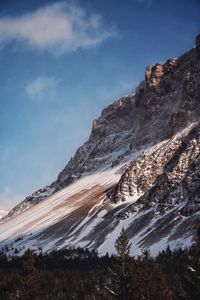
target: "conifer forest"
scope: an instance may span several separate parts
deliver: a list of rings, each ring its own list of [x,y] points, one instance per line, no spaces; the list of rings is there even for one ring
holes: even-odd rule
[[[115,243],[116,255],[108,256],[110,255],[99,256],[97,251],[79,248],[62,250],[49,253],[35,253],[30,249],[26,250],[25,254],[21,257],[17,255],[17,249],[15,250],[16,255],[11,257],[5,254],[6,249],[2,249],[0,256],[0,300],[70,300],[74,299],[81,300],[112,300],[116,299],[123,300],[200,300],[200,229],[195,243],[189,248],[171,251],[169,247],[155,258],[151,257],[150,252],[146,249],[141,249],[141,255],[133,257],[129,255],[130,251],[131,245],[123,228]]]

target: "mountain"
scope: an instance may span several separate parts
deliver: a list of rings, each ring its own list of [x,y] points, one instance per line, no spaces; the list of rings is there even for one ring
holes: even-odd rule
[[[5,210],[0,209],[0,219],[4,217],[9,213],[7,212],[9,211]]]
[[[145,78],[137,87],[135,93],[122,98],[105,108],[98,119],[93,121],[92,130],[88,141],[78,149],[74,156],[60,173],[56,181],[51,184],[37,191],[15,207],[11,211],[0,223],[0,246],[12,253],[16,246],[21,254],[28,247],[45,251],[60,249],[71,246],[80,246],[98,249],[101,254],[108,252],[114,253],[114,242],[123,226],[132,242],[132,253],[135,254],[145,247],[149,248],[153,256],[169,245],[173,249],[179,247],[184,247],[192,243],[200,220],[200,88],[200,34],[196,38],[195,47],[178,58],[170,59],[163,63],[158,63],[152,67],[146,67]]]

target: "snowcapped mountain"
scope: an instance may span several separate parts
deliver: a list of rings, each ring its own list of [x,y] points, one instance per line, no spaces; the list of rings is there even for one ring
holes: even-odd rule
[[[4,217],[8,214],[9,211],[0,209],[0,219]]]
[[[163,63],[159,63],[152,67],[147,67],[144,80],[139,85],[134,94],[123,97],[103,110],[100,117],[93,121],[92,131],[88,141],[78,149],[74,156],[58,176],[57,180],[50,185],[37,191],[14,208],[0,223],[0,246],[12,253],[15,247],[22,253],[26,247],[47,251],[72,246],[80,246],[98,249],[100,253],[114,252],[114,243],[123,225],[132,243],[132,253],[138,253],[142,247],[149,247],[153,255],[168,245],[173,249],[177,247],[184,247],[192,242],[200,219],[200,111],[200,34],[196,39],[195,47],[177,59],[170,59]]]

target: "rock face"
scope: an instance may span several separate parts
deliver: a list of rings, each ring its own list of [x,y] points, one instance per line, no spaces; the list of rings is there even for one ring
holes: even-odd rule
[[[76,213],[62,213],[62,219],[57,220],[53,213],[52,217],[56,220],[52,226],[45,225],[42,234],[37,237],[37,241],[41,239],[41,245],[51,241],[52,237],[56,238],[55,246],[64,247],[66,240],[73,245],[85,245],[102,250],[106,245],[106,236],[111,234],[122,223],[126,225],[127,232],[132,240],[137,241],[138,246],[153,247],[164,239],[166,243],[172,241],[177,245],[179,240],[191,240],[200,217],[200,91],[200,35],[197,35],[195,47],[178,58],[171,59],[146,68],[145,78],[138,86],[135,93],[122,98],[105,108],[98,119],[93,121],[92,130],[88,141],[78,149],[74,156],[60,173],[56,181],[28,197],[11,211],[7,217],[2,220],[3,224],[20,216],[23,210],[25,217],[29,210],[37,211],[38,206],[42,207],[49,203],[50,207],[55,199],[65,201],[57,209],[64,206],[67,212],[72,203],[77,206]],[[98,186],[95,178],[99,173],[109,177]],[[88,191],[87,183],[80,188],[80,184],[85,177],[91,186]],[[79,190],[78,194],[69,195],[72,186]],[[44,220],[49,219],[43,215]],[[30,226],[26,225],[27,231]],[[82,230],[84,234],[80,237]]]
[[[93,121],[92,131],[89,140],[82,146],[78,149],[75,155],[59,175],[57,180],[54,184],[57,188],[57,190],[67,186],[67,185],[83,175],[93,172],[105,166],[110,164],[128,149],[131,141],[131,135],[133,126],[134,112],[134,95],[129,95],[131,96],[124,97],[112,104],[103,110],[101,116]]]
[[[187,203],[181,213],[183,214],[189,215],[194,213],[200,209],[200,197],[199,193],[200,181],[199,165],[200,161],[200,123],[195,123],[172,138],[161,143],[137,158],[127,169],[122,176],[117,186],[114,191],[112,198],[114,202],[124,201],[128,198],[138,194],[143,194],[134,205],[135,209],[143,207],[144,208],[154,207],[158,211],[163,212],[172,209],[182,202],[187,200]]]
[[[199,121],[200,111],[199,107],[200,89],[200,62],[196,55],[199,50],[200,36],[196,38],[196,47],[177,59],[170,59],[164,63],[159,63],[152,67],[147,67],[145,74],[145,80],[137,87],[135,95],[130,95],[115,102],[103,110],[101,115],[98,119],[94,120],[91,134],[89,140],[82,146],[78,150],[75,155],[59,175],[57,180],[54,184],[58,189],[62,188],[74,180],[85,174],[95,171],[110,162],[114,163],[117,158],[119,162],[126,154],[126,156],[144,147],[155,144],[165,139],[169,138],[192,123]]]

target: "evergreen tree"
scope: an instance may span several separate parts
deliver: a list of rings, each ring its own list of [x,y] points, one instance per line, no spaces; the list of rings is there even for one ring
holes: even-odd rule
[[[161,300],[159,299],[166,300],[173,300],[172,293],[168,286],[166,277],[164,273],[160,264],[155,262],[151,257],[149,250],[143,249],[142,251],[142,255],[138,257],[136,262],[136,266],[133,283],[131,284],[135,285],[135,299],[140,300]]]
[[[64,300],[68,299],[85,300],[112,300],[116,299],[137,300],[199,300],[200,291],[199,290],[199,256],[200,251],[199,247],[200,235],[199,233],[196,244],[189,248],[171,251],[169,247],[164,251],[164,249],[155,260],[151,257],[149,251],[143,250],[141,255],[136,258],[129,256],[130,244],[124,230],[124,228],[115,244],[117,252],[117,256],[111,256],[107,255],[100,257],[92,251],[80,248],[74,249],[65,249],[47,254],[42,254],[36,255],[29,249],[23,257],[17,256],[7,257],[0,251],[0,299],[5,300]],[[108,268],[113,270],[108,274]],[[105,290],[105,281],[107,285]]]
[[[19,299],[22,300],[35,300],[39,299],[38,297],[38,293],[42,291],[40,291],[40,282],[39,273],[35,266],[35,258],[34,254],[32,250],[28,249],[25,253],[23,257],[22,263],[22,267],[19,278],[19,287],[16,293],[20,296]]]
[[[183,280],[185,280],[185,284],[188,291],[192,296],[192,299],[199,299],[200,295],[200,225],[197,230],[196,244],[192,247],[192,252],[190,256],[189,257],[189,262],[187,261],[186,260],[184,268],[185,266],[184,276]]]
[[[133,299],[129,297],[131,297],[132,291],[130,281],[131,276],[130,275],[130,254],[129,256],[131,244],[130,245],[129,240],[125,231],[123,227],[121,231],[121,232],[115,243],[115,247],[117,252],[117,265],[115,268],[115,270],[111,270],[111,283],[110,287],[106,287],[110,294],[116,298],[120,300],[124,300]]]

